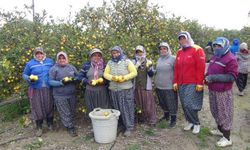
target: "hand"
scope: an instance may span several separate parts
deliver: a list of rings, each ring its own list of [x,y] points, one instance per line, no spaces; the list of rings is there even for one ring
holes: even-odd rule
[[[62,79],[62,83],[65,85],[72,82],[73,80],[73,78],[71,77],[65,77]]]
[[[112,79],[110,80],[117,82],[118,80],[118,76],[112,76]]]
[[[136,69],[137,68],[141,65],[141,61],[137,61],[135,65]]]
[[[174,85],[173,83],[173,90],[176,91],[178,90],[178,86],[176,82]]]
[[[205,79],[205,83],[212,83],[213,81],[212,80],[212,76],[206,76]]]
[[[153,65],[152,61],[148,60],[146,64],[146,67],[149,68]]]
[[[38,76],[36,75],[32,75],[32,73],[29,77],[29,81],[32,82],[36,82],[38,80]]]
[[[199,92],[203,91],[203,85],[196,85],[196,91]]]
[[[125,77],[123,76],[118,76],[118,78],[117,82],[121,83],[125,81]]]
[[[90,81],[90,85],[95,86],[97,85],[98,81],[93,79],[93,80]]]

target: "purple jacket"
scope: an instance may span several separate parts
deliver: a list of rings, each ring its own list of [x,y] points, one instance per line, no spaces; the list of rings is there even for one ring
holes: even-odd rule
[[[207,75],[222,74],[231,74],[236,80],[238,73],[237,68],[238,70],[238,64],[236,59],[234,55],[230,52],[227,53],[227,54],[220,58],[216,58],[215,56],[212,57],[209,64],[208,69]],[[233,82],[213,82],[208,84],[208,89],[212,91],[224,92],[225,91],[232,89]]]

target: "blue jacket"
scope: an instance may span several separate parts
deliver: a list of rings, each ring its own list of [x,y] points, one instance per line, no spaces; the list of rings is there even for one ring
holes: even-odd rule
[[[42,86],[46,85],[46,87],[50,87],[49,84],[49,71],[51,67],[52,67],[54,63],[50,58],[46,58],[43,62],[44,63],[41,63],[38,61],[34,59],[30,60],[26,65],[22,75],[23,79],[28,82],[31,88],[39,89],[43,87]],[[29,77],[31,74],[36,75],[38,76],[38,80],[35,82],[30,82]]]
[[[231,53],[234,55],[236,55],[237,51],[238,53],[239,47],[239,43],[240,43],[239,39],[235,38],[237,39],[233,39],[233,43],[230,48]]]

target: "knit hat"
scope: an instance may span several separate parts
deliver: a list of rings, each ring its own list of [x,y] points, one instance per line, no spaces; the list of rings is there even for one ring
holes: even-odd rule
[[[100,53],[102,56],[102,51],[100,49],[96,48],[92,49],[89,53],[89,57],[90,57],[95,53]]]
[[[62,52],[57,53],[56,58],[56,62],[58,62],[60,54],[61,56],[62,54],[65,58],[67,63],[69,62],[67,54],[65,52],[61,51]]]
[[[248,50],[248,46],[247,43],[244,42],[240,44],[240,49],[243,50]]]

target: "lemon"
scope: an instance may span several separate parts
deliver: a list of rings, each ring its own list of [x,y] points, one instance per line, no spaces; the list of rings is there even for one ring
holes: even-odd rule
[[[36,75],[31,74],[29,78],[31,79],[29,80],[34,80],[34,81],[38,80],[38,76]]]
[[[97,80],[92,80],[91,83],[91,85],[95,86],[97,84]]]
[[[108,116],[109,114],[109,112],[104,112],[104,116]]]

